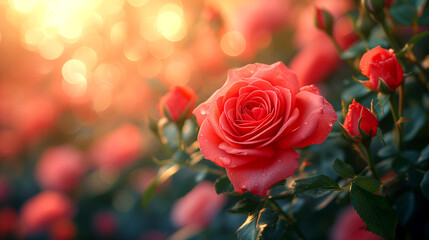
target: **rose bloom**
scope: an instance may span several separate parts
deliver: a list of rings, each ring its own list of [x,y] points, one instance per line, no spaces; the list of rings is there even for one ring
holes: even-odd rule
[[[378,120],[373,113],[363,106],[355,101],[355,98],[349,106],[348,110],[343,126],[354,140],[360,143],[363,137],[359,131],[359,127],[372,138],[377,134],[377,128],[379,124]],[[359,126],[359,121],[362,117],[362,119]]]
[[[294,147],[304,147],[309,145],[322,143],[330,132],[337,118],[336,114],[333,108],[314,86],[307,86],[300,89],[296,75],[281,62],[270,65],[260,64],[250,64],[244,67],[229,71],[227,82],[205,102],[198,106],[193,112],[201,128],[198,137],[200,149],[204,157],[225,168],[229,178],[234,186],[236,192],[242,193],[247,190],[257,195],[264,196],[273,184],[292,175],[297,168],[299,155],[295,152]]]
[[[361,219],[354,209],[352,207],[348,207],[342,211],[339,215],[331,231],[331,240],[381,240],[384,239],[366,230],[366,225]]]
[[[65,196],[58,192],[52,191],[44,191],[33,197],[28,200],[24,205],[21,210],[20,217],[21,226],[24,234],[30,234],[42,232],[47,231],[56,222],[63,219],[71,219],[74,213],[72,202]]]
[[[84,174],[86,170],[84,163],[84,158],[83,154],[72,146],[63,145],[49,148],[42,155],[36,167],[36,179],[42,188],[63,191],[69,191],[75,188]]]
[[[402,83],[403,77],[403,71],[401,66],[396,59],[395,54],[391,51],[384,49],[379,46],[377,46],[364,54],[361,59],[359,67],[363,75],[367,76],[369,79],[369,81],[361,81],[361,83],[371,90],[376,91],[380,91],[380,78],[389,89],[393,91]]]
[[[103,136],[93,144],[90,150],[90,154],[94,164],[98,167],[102,167],[122,169],[132,164],[141,154],[143,149],[143,139],[139,130],[136,126],[129,124],[125,124]]]
[[[186,195],[177,201],[174,205],[171,214],[171,219],[174,224],[179,227],[189,227],[198,230],[202,229],[209,225],[209,224],[224,205],[226,201],[226,197],[223,195],[218,195],[215,190],[213,184],[207,181],[205,181],[200,183],[191,191]]]
[[[188,108],[187,117],[190,116],[195,105],[196,95],[193,89],[189,87],[185,86],[172,86],[169,91],[169,92],[164,95],[157,106],[159,111],[159,115],[163,117],[167,117],[164,114],[164,110],[167,112],[173,121],[177,121],[184,113],[185,115]]]

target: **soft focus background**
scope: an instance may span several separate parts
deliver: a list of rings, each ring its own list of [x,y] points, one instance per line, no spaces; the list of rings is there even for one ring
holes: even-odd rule
[[[179,211],[187,208],[183,196],[204,179],[213,180],[210,175],[184,168],[161,185],[146,209],[142,205],[142,195],[157,172],[158,167],[152,160],[152,156],[163,157],[163,153],[154,135],[148,128],[148,119],[160,119],[155,105],[171,85],[188,85],[198,93],[197,102],[202,102],[225,82],[228,69],[256,62],[271,64],[281,60],[296,72],[302,85],[317,83],[324,96],[332,102],[336,110],[340,110],[338,92],[342,87],[339,80],[352,75],[352,69],[340,59],[336,49],[327,36],[314,27],[313,19],[316,6],[330,11],[335,19],[334,36],[344,50],[358,39],[345,12],[357,16],[357,2],[347,0],[124,0],[1,0],[0,5],[0,239],[168,239],[181,239],[185,236],[192,236],[197,239],[235,239],[235,232],[247,216],[229,215],[225,210],[233,203],[224,197],[218,197],[208,181],[192,190],[207,197],[202,203],[186,195],[190,205],[210,205],[214,210],[201,219],[190,213],[189,219],[198,219],[202,226],[187,227],[187,221]],[[328,237],[327,229],[317,233],[320,238]],[[410,28],[403,28],[404,34],[410,36],[414,31]],[[333,225],[333,215],[328,222]]]

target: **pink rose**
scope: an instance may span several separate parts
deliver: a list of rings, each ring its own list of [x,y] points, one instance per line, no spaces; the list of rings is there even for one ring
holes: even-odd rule
[[[331,234],[331,240],[363,240],[361,239],[370,240],[381,240],[384,239],[366,230],[366,225],[361,219],[354,209],[352,207],[348,207],[341,212],[338,217],[332,229]]]
[[[168,113],[173,121],[177,121],[183,114],[187,114],[187,118],[190,116],[195,105],[196,95],[193,89],[189,87],[185,86],[173,86],[168,93],[165,94],[161,99],[158,105],[159,115],[165,117],[164,112],[165,111]],[[184,112],[187,110],[188,108],[188,112]]]
[[[333,108],[314,86],[307,86],[300,89],[296,75],[281,62],[270,65],[260,64],[250,64],[244,67],[229,71],[227,82],[205,102],[198,106],[193,112],[201,128],[198,137],[201,151],[204,157],[225,168],[229,178],[234,186],[236,192],[242,193],[247,190],[257,195],[264,196],[273,184],[292,175],[297,168],[299,155],[295,152],[294,147],[304,147],[309,145],[322,143],[330,132],[337,117]]]
[[[36,167],[36,177],[38,182],[42,188],[63,191],[69,191],[73,189],[78,185],[81,178],[84,174],[86,170],[84,163],[84,155],[76,149],[70,146],[65,145],[49,148],[43,153]]]
[[[94,163],[98,167],[104,167],[116,169],[122,169],[132,164],[139,157],[142,152],[143,146],[143,139],[139,129],[133,125],[129,124],[125,124],[103,136],[94,143],[90,150],[90,154]]]
[[[63,219],[71,219],[74,213],[72,202],[65,196],[57,192],[53,191],[45,191],[29,199],[24,205],[21,210],[20,219],[24,233],[25,234],[31,234],[49,230],[53,225],[56,222]]]
[[[357,102],[353,98],[353,102],[349,106],[347,114],[343,125],[346,130],[355,141],[360,142],[365,137],[361,135],[359,128],[367,134],[368,134],[370,138],[374,137],[377,133],[377,128],[379,123],[375,115],[369,110]],[[362,119],[359,125],[359,120]]]
[[[376,91],[380,91],[380,79],[390,90],[388,91],[393,91],[402,83],[403,77],[403,71],[401,66],[396,59],[395,54],[391,51],[384,49],[379,46],[377,46],[364,54],[360,61],[359,67],[363,75],[367,76],[369,79],[369,81],[361,81],[361,83],[371,90]]]
[[[215,190],[213,184],[207,181],[204,181],[199,184],[190,192],[182,198],[177,201],[173,207],[171,214],[171,218],[173,222],[176,226],[183,227],[190,227],[196,230],[200,230],[208,225],[219,211],[224,205],[226,201],[226,197],[223,195],[217,195]]]

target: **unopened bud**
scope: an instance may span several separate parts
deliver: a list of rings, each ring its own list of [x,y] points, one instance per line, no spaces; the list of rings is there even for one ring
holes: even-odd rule
[[[362,4],[367,11],[373,14],[377,14],[383,11],[383,10],[385,6],[385,0],[362,0]]]
[[[316,7],[315,24],[317,28],[322,30],[326,32],[328,35],[332,35],[333,27],[333,18],[331,14],[327,11]]]

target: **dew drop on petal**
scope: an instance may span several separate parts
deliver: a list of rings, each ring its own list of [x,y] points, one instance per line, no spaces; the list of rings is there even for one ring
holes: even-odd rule
[[[330,122],[328,123],[329,127],[332,127],[334,125],[332,124],[334,123]]]
[[[231,159],[224,157],[219,157],[219,158],[223,165],[227,166],[231,164]]]
[[[308,123],[308,121],[305,121],[304,124],[307,125]]]
[[[203,115],[207,115],[208,113],[205,109],[201,109],[200,113]]]

